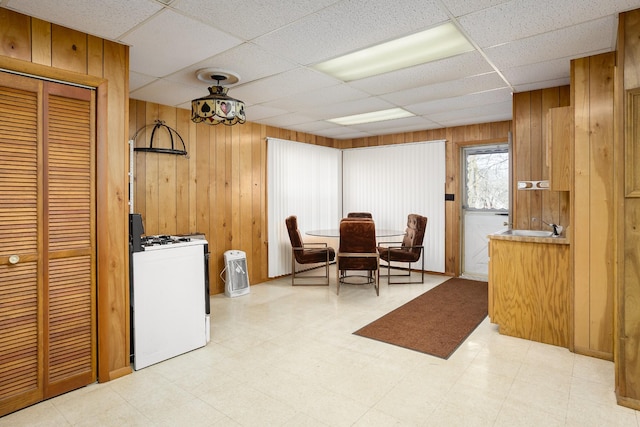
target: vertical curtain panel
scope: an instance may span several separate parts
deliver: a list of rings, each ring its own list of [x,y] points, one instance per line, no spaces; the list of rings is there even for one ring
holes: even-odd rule
[[[428,217],[428,222],[424,240],[425,270],[435,272],[445,272],[445,203],[444,198],[446,175],[445,140],[352,149],[343,150],[343,208],[345,213],[353,211],[366,211],[372,213],[378,228],[405,230],[407,215],[413,213]]]
[[[306,230],[336,228],[341,217],[342,207],[342,169],[341,150],[333,148],[271,138],[267,138],[267,162],[268,242],[268,277],[277,277],[291,273],[291,247],[284,219],[291,215],[297,215],[299,228],[304,235]]]

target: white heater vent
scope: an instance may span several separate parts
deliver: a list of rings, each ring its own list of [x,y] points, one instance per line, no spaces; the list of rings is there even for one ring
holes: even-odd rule
[[[241,296],[250,292],[250,288],[247,269],[246,256],[245,251],[233,250],[229,250],[224,253],[225,266],[220,276],[225,283],[225,296],[232,297]],[[225,273],[225,277],[221,276]]]

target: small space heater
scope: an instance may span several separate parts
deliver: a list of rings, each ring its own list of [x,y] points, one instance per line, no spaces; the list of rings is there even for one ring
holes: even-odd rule
[[[224,258],[225,266],[220,276],[225,283],[225,295],[229,297],[235,297],[247,294],[250,292],[250,288],[247,270],[246,255],[244,251],[234,250],[229,250],[224,253]]]

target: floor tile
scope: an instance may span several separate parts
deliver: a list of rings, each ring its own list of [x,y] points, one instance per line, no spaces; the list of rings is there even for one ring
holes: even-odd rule
[[[345,286],[337,296],[334,271],[330,287],[292,287],[287,277],[252,286],[249,294],[234,298],[217,295],[212,297],[211,343],[204,347],[106,383],[93,384],[0,418],[0,427],[45,426],[212,426],[237,427],[266,426],[307,427],[344,426],[468,426],[605,426],[640,427],[640,413],[615,403],[613,362],[573,354],[566,349],[498,334],[498,328],[486,318],[447,360],[354,335],[354,331],[438,285],[448,277],[427,274],[424,284],[388,286],[383,278],[379,297],[369,287]]]

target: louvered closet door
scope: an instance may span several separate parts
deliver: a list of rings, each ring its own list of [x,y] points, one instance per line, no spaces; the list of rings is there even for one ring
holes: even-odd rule
[[[44,236],[44,305],[45,399],[87,384],[95,380],[95,308],[94,201],[93,150],[94,144],[93,91],[54,83],[45,83],[44,106]]]
[[[0,73],[0,394],[0,415],[41,400],[43,396],[42,365],[42,347],[41,332],[43,325],[41,267],[40,246],[42,208],[39,201],[38,192],[41,176],[38,170],[40,137],[37,131],[42,108],[39,99],[43,84],[35,80]]]
[[[0,416],[36,402],[91,383],[96,379],[94,184],[94,91],[0,73]]]

